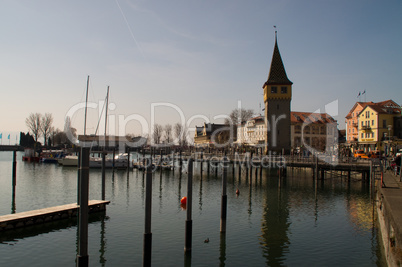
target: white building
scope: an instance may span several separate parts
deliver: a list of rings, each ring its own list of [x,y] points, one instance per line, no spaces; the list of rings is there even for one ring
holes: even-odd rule
[[[236,144],[241,145],[248,145],[252,146],[259,145],[263,145],[265,142],[266,130],[265,126],[264,117],[262,116],[258,116],[253,118],[252,118],[246,122],[241,123],[237,128],[237,139]]]

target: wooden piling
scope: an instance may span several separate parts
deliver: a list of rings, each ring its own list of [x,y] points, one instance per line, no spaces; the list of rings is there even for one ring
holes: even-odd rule
[[[179,157],[179,171],[181,175],[182,171],[182,164],[183,166],[182,161],[182,152],[180,148]]]
[[[13,153],[13,157],[12,172],[12,185],[14,189],[16,185],[16,168],[17,164],[16,157],[16,152],[14,149]]]
[[[207,160],[207,174],[209,177],[210,173],[210,166],[211,162],[210,158],[208,159]]]
[[[12,205],[11,212],[13,215],[16,211],[16,163],[16,151],[13,151],[13,159],[12,176]]]
[[[220,231],[221,233],[225,233],[226,231],[227,208],[227,158],[226,155],[223,159],[223,166],[222,185],[222,191],[221,208],[221,212]]]
[[[127,177],[129,177],[130,165],[130,153],[131,151],[129,147],[127,147]]]
[[[185,246],[184,250],[186,254],[187,253],[191,252],[192,246],[192,189],[193,169],[193,160],[191,157],[188,162],[188,172],[187,193],[187,201],[186,205],[187,211],[187,217],[185,225]]]
[[[318,165],[319,167],[318,162],[318,157],[316,157],[315,160],[315,166],[314,173],[315,179],[319,180],[318,179],[319,175],[319,169]]]
[[[106,161],[106,154],[104,151],[102,154],[102,200],[105,200],[105,173],[106,165],[105,167]]]
[[[146,161],[146,185],[145,208],[145,226],[143,244],[143,266],[150,267],[151,265],[152,242],[151,222],[152,206],[152,161],[149,157]]]
[[[89,261],[88,250],[88,212],[89,190],[89,163],[90,147],[82,147],[81,152],[80,177],[80,196],[79,209],[78,230],[79,238],[78,245],[77,266],[80,267],[88,266]]]
[[[200,163],[201,161],[200,166],[200,174],[202,178],[203,170],[203,153],[201,150],[201,159]]]
[[[261,161],[260,166],[260,172],[259,170],[260,174],[260,180],[262,177],[262,173],[263,165],[263,161]]]
[[[115,166],[115,153],[116,151],[114,147],[113,152],[112,167],[113,172],[114,172]]]
[[[79,151],[78,154],[77,172],[77,204],[81,203],[80,202],[80,185],[81,187],[80,183],[81,169],[81,151]]]

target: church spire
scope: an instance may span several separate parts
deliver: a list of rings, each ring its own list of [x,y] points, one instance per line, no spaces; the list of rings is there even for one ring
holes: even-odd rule
[[[277,42],[277,32],[275,29],[275,43],[271,64],[268,79],[263,86],[264,87],[267,85],[292,85],[293,83],[288,79],[283,63],[279,50]]]

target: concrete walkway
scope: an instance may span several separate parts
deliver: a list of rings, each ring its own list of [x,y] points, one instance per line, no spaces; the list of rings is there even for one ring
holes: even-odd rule
[[[380,183],[378,183],[378,189],[377,196],[378,204],[377,206],[378,220],[381,232],[381,236],[378,238],[382,238],[386,259],[389,266],[402,266],[402,183],[400,180],[399,176],[390,171],[386,171],[383,176],[383,182],[385,186],[382,187]]]

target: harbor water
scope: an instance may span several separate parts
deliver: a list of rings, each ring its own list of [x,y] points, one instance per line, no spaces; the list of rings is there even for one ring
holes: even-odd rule
[[[338,175],[328,176],[322,181],[315,182],[309,170],[299,169],[289,170],[286,178],[279,178],[275,170],[263,169],[262,175],[252,169],[252,178],[243,171],[240,177],[237,166],[233,174],[232,167],[228,168],[227,191],[227,234],[220,234],[220,222],[222,183],[222,171],[210,169],[209,176],[205,165],[201,177],[199,163],[194,165],[192,214],[193,226],[192,253],[184,254],[186,212],[180,205],[181,198],[187,194],[187,174],[176,171],[154,171],[152,183],[152,266],[386,266],[379,242],[375,211],[369,185],[356,178],[349,181]],[[142,170],[106,170],[106,200],[110,200],[106,213],[90,215],[88,246],[89,266],[142,266],[145,202],[145,180]],[[60,166],[56,164],[30,163],[21,161],[22,153],[17,153],[17,183],[14,198],[12,186],[12,152],[0,152],[0,215],[74,203],[77,199],[77,168]],[[0,266],[75,266],[77,251],[77,221],[74,219],[0,233]],[[90,169],[90,199],[101,200],[101,170]],[[133,153],[131,159],[138,157]]]

